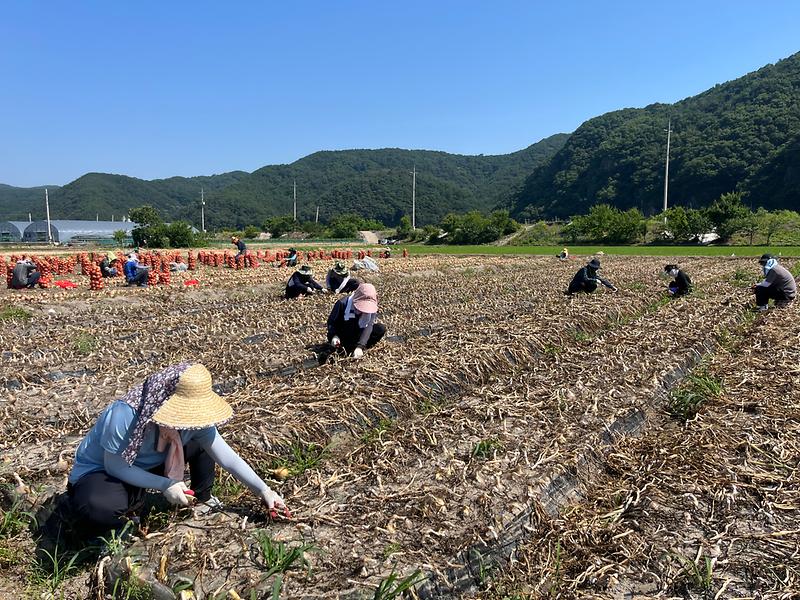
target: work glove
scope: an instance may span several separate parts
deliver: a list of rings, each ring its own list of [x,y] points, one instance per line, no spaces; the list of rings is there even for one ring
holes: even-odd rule
[[[341,341],[339,337],[334,335],[330,342],[331,345],[337,348],[341,346]]]
[[[259,493],[259,497],[264,504],[270,509],[285,509],[286,507],[283,499],[279,495],[269,488],[267,488]]]
[[[314,292],[314,288],[313,288],[309,286],[309,287],[306,288],[309,294],[313,294]]]
[[[618,288],[615,286],[611,286],[610,289],[613,292],[618,292]]]
[[[359,347],[358,347],[354,350],[353,354],[353,358],[358,359],[362,358],[364,353],[363,349]]]
[[[172,504],[178,506],[189,506],[190,500],[190,496],[185,493],[185,492],[190,490],[183,481],[176,481],[162,492],[166,499]]]

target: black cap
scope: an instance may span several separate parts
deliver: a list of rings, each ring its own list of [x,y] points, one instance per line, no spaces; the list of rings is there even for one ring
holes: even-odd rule
[[[768,253],[764,253],[759,260],[759,264],[763,265],[767,263],[770,259],[774,259],[776,257],[773,255]]]
[[[599,259],[595,258],[593,258],[588,264],[587,266],[592,269],[596,270],[600,269],[600,263]]]
[[[669,272],[673,270],[673,269],[677,270],[679,268],[677,264],[667,264],[666,266],[665,264],[664,270],[665,272]]]

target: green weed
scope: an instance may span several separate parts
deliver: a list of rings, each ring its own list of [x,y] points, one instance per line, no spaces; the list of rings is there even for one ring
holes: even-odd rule
[[[383,556],[384,560],[391,556],[393,554],[402,551],[402,546],[398,543],[394,542],[387,544],[383,551]]]
[[[393,422],[391,419],[381,418],[376,426],[362,433],[361,438],[361,442],[366,445],[370,445],[379,440],[380,440],[382,434],[387,431],[393,426]]]
[[[20,307],[14,306],[5,306],[0,312],[0,320],[12,320],[27,321],[31,319],[32,313]]]
[[[0,540],[5,540],[13,537],[17,535],[27,528],[29,524],[34,521],[34,516],[29,512],[23,510],[21,500],[15,499],[7,510],[0,508]]]
[[[630,282],[625,287],[631,291],[640,292],[646,291],[647,287],[645,283],[641,282]]]
[[[80,354],[87,355],[98,348],[99,343],[96,337],[90,334],[84,332],[79,334],[75,339],[73,343],[74,349]]]
[[[411,575],[401,579],[399,575],[393,569],[389,576],[380,581],[372,600],[393,600],[426,579],[419,570],[414,571]]]
[[[471,454],[471,458],[487,458],[493,454],[497,450],[501,449],[502,447],[501,443],[495,438],[488,439],[479,441],[473,448]]]
[[[732,275],[730,280],[732,284],[737,287],[745,288],[749,288],[753,283],[753,274],[749,271],[740,269],[736,269]]]
[[[80,552],[64,555],[59,555],[59,549],[57,545],[52,552],[42,549],[43,558],[28,571],[28,583],[36,588],[43,588],[52,594],[56,592],[63,582],[78,571]]]
[[[673,417],[686,421],[695,417],[701,405],[707,401],[720,395],[722,388],[721,382],[716,378],[710,375],[706,370],[701,368],[688,376],[681,386],[671,392],[669,402],[669,410]]]
[[[118,579],[115,581],[111,596],[116,600],[152,600],[154,596],[150,586],[140,580],[132,573],[123,579]]]
[[[232,476],[226,472],[220,470],[215,480],[212,490],[213,495],[223,500],[233,500],[239,498],[247,489]]]
[[[293,443],[290,448],[290,457],[281,461],[279,465],[288,468],[290,475],[295,476],[302,474],[306,470],[316,467],[326,454],[328,447],[313,443],[306,444],[298,441]]]
[[[305,556],[307,552],[318,551],[314,545],[302,542],[293,546],[285,542],[273,540],[265,530],[257,530],[254,535],[259,550],[264,563],[265,579],[276,573],[283,573],[292,568],[306,567],[309,573],[312,567]]]
[[[590,334],[579,329],[574,329],[570,331],[573,338],[576,342],[583,343],[587,343],[593,341],[593,336]]]
[[[132,522],[128,521],[119,532],[112,530],[109,538],[102,537],[100,538],[106,547],[107,554],[113,557],[121,554],[124,550],[126,545],[125,542],[128,530],[132,528]]]
[[[710,590],[713,584],[713,563],[711,557],[704,557],[703,565],[699,565],[694,561],[680,554],[672,554],[680,563],[689,586],[699,591],[706,591]]]

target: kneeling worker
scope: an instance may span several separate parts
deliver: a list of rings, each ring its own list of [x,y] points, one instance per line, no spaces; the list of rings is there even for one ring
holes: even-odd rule
[[[675,279],[668,285],[668,293],[673,297],[679,297],[688,294],[691,290],[692,287],[691,280],[687,274],[681,270],[679,268],[677,264],[666,264],[663,271],[668,275]]]
[[[69,511],[79,520],[81,536],[91,537],[124,527],[131,508],[138,504],[146,489],[159,490],[169,502],[178,506],[188,506],[193,499],[208,503],[216,501],[211,494],[217,464],[249,488],[270,510],[285,509],[284,502],[220,436],[217,427],[232,418],[232,407],[213,391],[211,375],[203,365],[186,362],[171,366],[150,376],[104,410],[76,451],[75,461],[68,479]],[[191,489],[184,483],[184,471],[187,461],[190,467]]]
[[[759,261],[765,277],[763,281],[753,286],[752,290],[755,294],[756,310],[764,311],[768,309],[769,300],[774,299],[776,307],[784,307],[795,299],[797,289],[795,279],[787,269],[778,263],[778,259],[770,254],[763,254]]]
[[[360,284],[359,280],[350,276],[350,272],[346,265],[339,261],[337,261],[332,269],[329,270],[326,277],[326,286],[328,290],[334,293],[349,293],[355,291]]]
[[[609,281],[599,276],[600,262],[598,258],[593,258],[588,264],[580,269],[573,278],[565,294],[570,295],[577,293],[593,293],[597,288],[598,282],[614,292],[618,291],[616,287]]]
[[[370,348],[379,342],[386,333],[386,326],[377,322],[378,302],[375,287],[371,284],[362,283],[352,295],[340,299],[335,304],[327,322],[327,337],[330,344],[338,350],[343,351],[357,359],[362,357],[365,349]]]
[[[293,273],[286,286],[285,295],[287,299],[295,298],[307,295],[312,295],[317,291],[323,291],[322,286],[313,279],[313,269],[308,265],[303,265],[298,270]]]

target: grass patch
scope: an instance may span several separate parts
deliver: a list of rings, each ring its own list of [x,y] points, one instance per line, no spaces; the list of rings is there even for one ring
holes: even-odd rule
[[[685,422],[695,417],[700,407],[707,401],[720,395],[722,391],[722,385],[720,381],[708,373],[704,368],[700,368],[694,373],[690,374],[682,385],[670,393],[669,406],[669,411],[672,416]]]
[[[0,321],[6,320],[23,321],[29,321],[32,317],[32,313],[20,307],[14,306],[4,306],[0,311]]]
[[[79,562],[82,552],[68,553],[59,554],[59,547],[55,546],[52,553],[46,550],[42,550],[42,557],[32,567],[28,572],[28,584],[35,589],[43,589],[53,595],[67,579],[78,572],[81,563]]]
[[[710,557],[704,557],[703,563],[699,564],[692,560],[680,554],[673,554],[680,564],[682,568],[685,578],[687,587],[700,592],[707,592],[711,590],[713,583],[713,563]]]
[[[263,563],[263,567],[266,572],[263,577],[267,578],[274,574],[281,574],[292,568],[306,568],[309,573],[312,567],[305,556],[307,552],[319,551],[314,545],[303,542],[292,545],[288,543],[274,540],[265,530],[258,530],[253,534]]]
[[[784,257],[793,256],[800,256],[800,246],[636,246],[582,246],[570,245],[570,251],[573,256],[597,254],[600,250],[607,255],[645,256],[717,256],[758,257],[765,253],[780,254]],[[412,245],[404,246],[412,254],[489,255],[535,255],[556,256],[564,246],[493,246],[489,245],[455,246],[430,246]]]
[[[289,449],[289,457],[280,459],[272,463],[271,470],[283,467],[287,469],[289,476],[297,476],[309,469],[316,467],[326,455],[329,446],[324,446],[314,443],[305,443],[298,441],[292,443]]]
[[[488,458],[493,455],[495,451],[502,449],[502,444],[495,438],[491,438],[479,441],[473,448],[471,454],[471,458],[482,459]]]
[[[402,578],[393,570],[390,575],[381,580],[373,596],[373,600],[392,600],[399,597],[425,579],[424,575],[418,569],[409,576]]]
[[[383,551],[383,556],[384,560],[391,556],[391,555],[401,551],[403,547],[398,543],[394,542],[387,544]]]
[[[593,341],[593,336],[585,331],[578,329],[572,329],[570,332],[573,338],[576,342],[583,343],[587,343]]]
[[[77,352],[82,355],[87,355],[98,348],[99,343],[96,337],[85,332],[78,335],[73,342],[73,346],[76,351]]]
[[[363,432],[361,435],[361,442],[366,445],[370,445],[380,440],[382,434],[387,431],[393,426],[393,422],[391,419],[381,418],[376,426]]]
[[[736,287],[744,288],[748,288],[752,286],[754,282],[752,272],[746,270],[740,269],[736,269],[732,275],[730,280],[732,285]]]
[[[218,468],[218,475],[215,479],[212,489],[212,494],[224,501],[229,501],[237,499],[245,493],[246,487],[239,482],[231,475]]]
[[[6,540],[16,536],[28,527],[29,524],[34,521],[33,515],[29,512],[23,510],[21,499],[15,499],[7,510],[0,508],[0,540]]]

